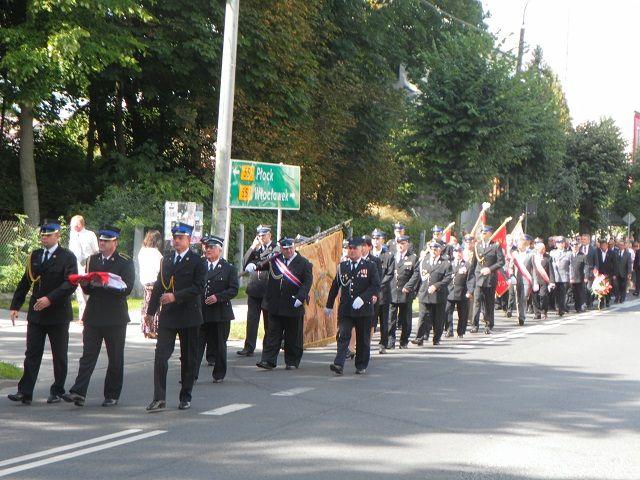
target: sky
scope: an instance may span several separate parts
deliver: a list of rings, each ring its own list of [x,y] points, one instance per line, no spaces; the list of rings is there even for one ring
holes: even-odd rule
[[[635,44],[638,38],[637,29],[640,22],[640,0],[529,0],[525,17],[525,42],[527,46],[524,63],[531,58],[531,54],[536,45],[541,45],[547,63],[557,74],[563,86],[574,126],[589,120],[596,121],[603,117],[612,117],[621,131],[630,148],[633,136],[633,118],[635,109],[640,111],[640,63],[635,57]],[[526,0],[481,0],[485,11],[491,14],[486,21],[490,31],[506,42],[501,49],[516,52]]]

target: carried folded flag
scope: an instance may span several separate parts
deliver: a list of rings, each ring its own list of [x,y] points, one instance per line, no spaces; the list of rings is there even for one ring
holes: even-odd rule
[[[108,272],[90,272],[86,274],[75,274],[69,275],[69,282],[76,287],[80,282],[85,281],[91,282],[98,285],[119,290],[123,290],[127,288],[126,284],[119,275]]]

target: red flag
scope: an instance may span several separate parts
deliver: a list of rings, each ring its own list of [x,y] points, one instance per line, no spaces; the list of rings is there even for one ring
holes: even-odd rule
[[[500,227],[492,236],[492,240],[498,243],[502,249],[506,257],[507,250],[506,231],[506,224]]]
[[[509,284],[503,273],[502,269],[498,269],[497,272],[497,277],[496,294],[499,298],[500,297],[507,292],[509,288]]]
[[[449,244],[451,237],[451,230],[449,229],[450,230],[446,230],[444,234],[444,242],[447,244]]]
[[[483,228],[486,224],[486,215],[485,211],[482,211],[481,216],[481,224]]]

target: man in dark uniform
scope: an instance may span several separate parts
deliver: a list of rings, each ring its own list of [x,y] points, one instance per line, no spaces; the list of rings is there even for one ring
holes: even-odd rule
[[[371,236],[367,235],[362,235],[362,258],[373,263],[376,267],[379,280],[381,281],[383,273],[382,259],[372,254],[373,244],[373,240]],[[379,305],[378,300],[374,305],[374,313],[371,318],[371,337],[375,331],[377,324]],[[380,293],[378,291],[375,298],[379,299]],[[393,273],[391,273],[388,280],[390,282]]]
[[[404,224],[398,222],[394,224],[394,239],[388,241],[386,245],[388,250],[391,255],[395,256],[398,252],[397,244],[399,238],[404,237],[409,237],[405,233],[406,230]],[[408,245],[408,252],[412,253],[413,248],[410,242]]]
[[[493,227],[489,226],[484,226],[482,232],[482,240],[475,245],[474,252],[474,258],[472,266],[473,278],[473,282],[475,286],[474,297],[474,326],[471,332],[476,334],[479,328],[479,319],[482,307],[485,325],[485,334],[489,334],[494,325],[494,319],[495,291],[497,284],[497,270],[504,267],[505,262],[504,255],[499,244],[490,241],[493,231]]]
[[[268,311],[266,307],[266,303],[265,296],[269,274],[267,271],[256,271],[251,273],[246,289],[247,295],[247,314],[246,333],[244,347],[235,353],[244,356],[252,356],[255,349],[260,319],[260,314],[262,314],[265,336],[268,329]],[[252,244],[245,254],[243,261],[243,269],[250,263],[256,264],[260,263],[262,256],[276,247],[276,243],[272,241],[270,226],[260,225],[257,228],[257,234]]]
[[[384,232],[376,228],[372,233],[372,239],[373,247],[371,251],[371,256],[379,258],[382,266],[382,272],[380,276],[381,289],[376,304],[376,309],[375,322],[380,325],[380,333],[379,354],[385,354],[388,343],[391,291],[390,286],[395,274],[395,260],[393,255],[388,252],[384,242]]]
[[[89,383],[97,361],[103,341],[107,352],[108,366],[104,383],[104,400],[102,405],[106,407],[117,405],[122,390],[124,369],[124,351],[127,325],[130,321],[128,310],[127,298],[131,293],[135,279],[135,269],[133,261],[129,257],[119,253],[117,249],[120,230],[112,226],[104,226],[98,233],[98,243],[99,253],[93,255],[87,260],[86,272],[105,272],[119,276],[124,284],[118,284],[117,288],[97,282],[80,281],[84,295],[89,295],[83,318],[83,353],[79,363],[79,369],[75,383],[63,397],[66,402],[73,402],[77,406],[84,405]]]
[[[378,266],[362,256],[363,238],[350,238],[348,245],[348,259],[339,264],[327,300],[325,314],[330,318],[336,297],[340,291],[340,301],[338,313],[339,330],[337,345],[337,353],[334,361],[329,368],[338,375],[342,375],[349,343],[354,328],[356,333],[356,351],[355,360],[356,374],[365,374],[370,358],[370,325],[380,288],[380,283]]]
[[[449,245],[443,240],[444,230],[443,228],[435,224],[432,229],[432,241],[439,243],[441,246],[441,255],[446,259],[451,260],[453,257],[453,246]]]
[[[441,255],[444,245],[432,240],[429,245],[429,255],[424,256],[418,265],[421,282],[418,294],[420,313],[420,322],[416,338],[412,343],[422,346],[426,338],[427,341],[433,328],[433,345],[439,345],[445,321],[445,314],[448,291],[448,286],[452,278],[452,271],[450,262]]]
[[[594,296],[591,290],[593,281],[595,277],[594,272],[597,262],[597,254],[598,248],[591,244],[591,238],[589,234],[585,233],[580,235],[580,244],[581,242],[580,250],[585,256],[585,260],[589,271],[588,280],[585,286],[585,290],[584,295],[587,309],[591,309],[593,306],[593,302]]]
[[[266,297],[269,314],[269,322],[262,353],[261,361],[256,364],[259,368],[270,370],[276,367],[278,354],[284,337],[285,363],[287,371],[298,367],[303,353],[303,333],[304,303],[308,300],[313,281],[312,266],[310,262],[295,251],[294,239],[290,238],[284,238],[279,241],[281,251],[273,255],[257,265],[252,263],[247,265],[246,271],[268,270],[269,274],[266,293]]]
[[[214,368],[212,374],[214,383],[221,383],[226,375],[227,367],[227,341],[229,336],[231,321],[235,318],[232,307],[231,300],[237,296],[239,286],[237,270],[234,266],[221,257],[224,242],[222,238],[213,235],[208,237],[205,246],[205,257],[203,261],[206,269],[205,284],[202,307],[203,321],[199,334],[199,352],[197,366],[198,372],[205,350],[205,343],[211,350],[211,357]]]
[[[154,399],[147,407],[147,411],[156,411],[166,408],[166,380],[168,369],[168,361],[174,349],[176,336],[180,338],[181,386],[179,397],[179,409],[184,410],[191,408],[191,394],[196,373],[198,354],[198,331],[202,321],[201,305],[206,271],[205,265],[201,258],[190,250],[190,242],[193,226],[181,222],[172,228],[174,250],[164,257],[158,277],[154,285],[147,312],[146,320],[150,322],[161,304],[158,325],[158,334],[155,352],[154,371]]]
[[[40,227],[40,237],[42,248],[33,251],[27,261],[26,270],[15,291],[10,308],[10,315],[13,323],[18,317],[18,312],[25,300],[28,292],[33,287],[27,315],[26,349],[23,374],[18,386],[18,392],[7,396],[10,400],[30,405],[42,358],[46,338],[48,335],[53,358],[54,382],[51,387],[47,403],[59,403],[65,391],[64,384],[66,379],[68,362],[67,357],[69,333],[69,324],[73,317],[71,305],[71,296],[76,289],[68,280],[69,275],[77,273],[77,263],[75,255],[70,251],[58,245],[61,226],[55,221],[45,220]]]
[[[616,291],[618,282],[616,274],[618,269],[617,264],[618,257],[616,255],[613,250],[610,249],[607,240],[603,238],[599,240],[599,248],[596,253],[595,268],[598,272],[598,273],[606,275],[612,287],[610,291],[600,302],[600,308],[609,307],[612,293]]]
[[[402,331],[400,339],[400,348],[407,348],[412,326],[412,304],[417,289],[419,285],[420,277],[418,266],[418,256],[409,252],[409,237],[405,235],[397,238],[397,252],[395,255],[395,269],[394,276],[390,284],[391,294],[391,319],[389,331],[389,343],[386,348],[395,348],[396,334],[398,324],[400,324]]]
[[[470,273],[469,266],[463,257],[464,247],[460,245],[453,248],[453,258],[450,262],[452,267],[452,280],[448,288],[447,304],[445,313],[446,317],[446,337],[453,337],[453,314],[456,307],[458,315],[457,334],[458,338],[462,338],[466,332],[468,317],[468,306],[470,295],[467,291],[467,284]]]

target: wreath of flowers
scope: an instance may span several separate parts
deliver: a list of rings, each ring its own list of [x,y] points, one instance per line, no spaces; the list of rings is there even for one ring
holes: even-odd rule
[[[592,286],[592,291],[600,300],[611,292],[612,286],[607,276],[603,274],[599,273],[595,277]]]

